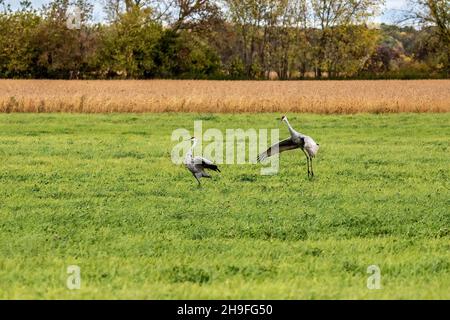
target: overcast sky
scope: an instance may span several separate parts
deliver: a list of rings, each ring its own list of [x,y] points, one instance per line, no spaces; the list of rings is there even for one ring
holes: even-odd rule
[[[406,7],[407,0],[385,0],[386,4],[383,9],[384,12],[381,16],[376,18],[375,21],[378,22],[392,23],[396,14],[397,10],[405,9]],[[99,0],[91,2],[95,3],[94,17],[96,21],[100,21],[103,19],[104,15],[102,11],[102,0]],[[31,0],[34,6],[35,7],[39,7],[43,4],[49,2],[49,0]],[[19,3],[19,0],[6,0],[7,3],[11,4],[13,8],[17,7]]]

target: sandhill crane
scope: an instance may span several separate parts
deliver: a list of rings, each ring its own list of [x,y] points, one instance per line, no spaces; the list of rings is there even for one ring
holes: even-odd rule
[[[193,155],[193,151],[198,142],[196,138],[193,137],[190,139],[193,143],[190,149],[187,153],[185,157],[184,163],[186,167],[193,175],[196,179],[199,185],[201,185],[200,178],[204,177],[207,178],[212,178],[208,173],[203,170],[208,169],[212,170],[220,172],[219,168],[211,161],[205,158],[199,156],[195,157]]]
[[[289,122],[286,116],[282,116],[281,121],[286,123],[288,127],[291,137],[277,143],[272,146],[267,150],[259,155],[258,156],[258,161],[261,161],[275,154],[283,152],[289,150],[300,148],[304,153],[307,159],[308,177],[313,177],[314,173],[312,164],[312,160],[318,152],[319,146],[312,138],[296,131],[292,127]]]

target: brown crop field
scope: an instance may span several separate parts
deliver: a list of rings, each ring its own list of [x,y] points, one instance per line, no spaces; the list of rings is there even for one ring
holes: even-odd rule
[[[179,80],[119,81],[62,81],[32,80],[0,80],[0,112],[74,112],[78,113],[141,112],[214,112],[224,113],[255,112],[303,112],[327,114],[332,113],[351,113],[444,112],[450,112],[450,80],[386,80],[364,81],[201,81]]]

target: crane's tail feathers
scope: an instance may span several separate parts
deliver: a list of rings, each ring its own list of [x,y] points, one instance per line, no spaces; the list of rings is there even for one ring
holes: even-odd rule
[[[217,165],[213,164],[205,164],[204,162],[203,166],[208,169],[218,172],[221,172]]]
[[[259,154],[257,157],[257,162],[261,162],[268,158],[268,155],[265,153],[261,153],[263,154]]]

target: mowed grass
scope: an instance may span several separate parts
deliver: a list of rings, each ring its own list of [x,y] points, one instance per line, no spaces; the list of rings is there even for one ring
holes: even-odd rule
[[[193,120],[203,120],[203,129],[262,128],[281,128],[281,139],[289,135],[285,127],[279,127],[278,114],[171,114],[76,115],[72,114],[1,114],[0,122],[0,299],[18,298],[83,299],[89,298],[208,299],[333,299],[450,298],[450,221],[449,160],[450,114],[332,115],[290,114],[290,122],[296,128],[314,137],[321,146],[315,165],[316,178],[307,180],[304,155],[299,150],[281,154],[280,173],[274,176],[260,176],[261,165],[221,165],[222,173],[204,181],[201,190],[184,167],[172,164],[169,152],[176,143],[171,140],[172,130],[183,127],[193,131]],[[70,291],[66,286],[68,265],[78,265],[81,269],[81,289]],[[378,265],[381,271],[381,290],[369,290],[366,285],[369,265]]]

